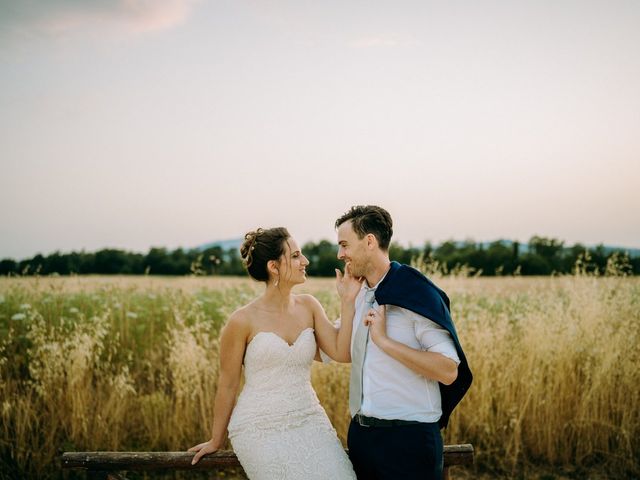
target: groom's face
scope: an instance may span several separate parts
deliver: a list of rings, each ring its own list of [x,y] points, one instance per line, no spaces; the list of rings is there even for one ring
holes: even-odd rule
[[[351,221],[347,221],[338,227],[338,242],[339,248],[337,258],[343,261],[349,266],[351,275],[358,277],[366,275],[369,263],[369,252],[367,235],[361,239],[353,229]]]

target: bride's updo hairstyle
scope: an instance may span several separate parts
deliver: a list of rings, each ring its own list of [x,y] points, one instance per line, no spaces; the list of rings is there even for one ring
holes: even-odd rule
[[[240,248],[240,252],[243,262],[250,276],[255,280],[267,282],[269,279],[267,264],[270,260],[279,260],[285,251],[285,243],[290,237],[289,233],[286,228],[281,227],[266,229],[259,228],[255,231],[252,231],[245,234],[244,241]]]

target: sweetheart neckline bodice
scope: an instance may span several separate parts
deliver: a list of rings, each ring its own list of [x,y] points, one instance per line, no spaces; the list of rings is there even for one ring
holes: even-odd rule
[[[307,327],[300,331],[300,332],[296,338],[293,343],[290,343],[277,333],[273,331],[261,331],[257,332],[247,344],[247,349],[261,333],[266,335],[270,334],[276,337],[289,347],[294,347],[300,339],[305,332],[309,330],[314,331],[313,327]]]

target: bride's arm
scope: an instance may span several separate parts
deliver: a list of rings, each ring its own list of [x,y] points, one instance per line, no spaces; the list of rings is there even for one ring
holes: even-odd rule
[[[197,452],[193,459],[192,464],[197,463],[202,456],[214,452],[222,447],[226,438],[227,428],[234,406],[241,378],[242,364],[246,346],[248,330],[239,313],[235,312],[221,332],[219,356],[220,360],[220,366],[217,390],[215,395],[214,414],[212,429],[212,436],[210,440],[192,447],[189,451]]]
[[[334,360],[341,362],[351,362],[350,352],[352,328],[355,311],[355,299],[361,288],[362,280],[351,277],[348,267],[344,275],[336,269],[336,284],[341,303],[341,317],[339,329],[329,321],[325,312],[318,300],[311,296],[315,332],[319,347],[323,351]]]

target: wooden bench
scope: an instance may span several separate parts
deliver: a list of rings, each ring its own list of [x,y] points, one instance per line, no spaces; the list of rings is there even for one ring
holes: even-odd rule
[[[63,469],[81,469],[86,470],[90,479],[124,480],[126,478],[116,472],[123,471],[195,470],[213,470],[231,467],[241,467],[234,451],[221,451],[205,456],[194,467],[190,464],[195,453],[189,452],[113,452],[101,451],[99,452],[66,452],[62,454],[61,462]],[[469,465],[473,463],[474,452],[472,444],[464,444],[460,445],[444,445],[444,478],[449,479],[449,467],[456,465]]]

